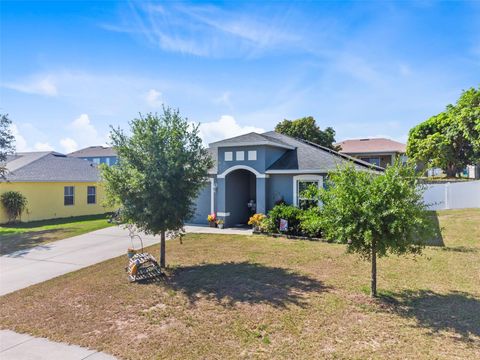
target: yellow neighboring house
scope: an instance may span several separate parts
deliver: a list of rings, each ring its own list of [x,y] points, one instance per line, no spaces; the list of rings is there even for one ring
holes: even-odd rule
[[[27,208],[21,216],[21,221],[30,221],[86,215],[101,214],[111,210],[104,208],[103,201],[105,197],[104,190],[100,182],[100,172],[96,165],[86,160],[67,156],[56,152],[25,152],[8,156],[6,166],[8,171],[6,180],[0,181],[0,195],[7,191],[17,191],[23,194],[27,199]],[[3,207],[0,203],[0,223],[6,223],[8,219]]]

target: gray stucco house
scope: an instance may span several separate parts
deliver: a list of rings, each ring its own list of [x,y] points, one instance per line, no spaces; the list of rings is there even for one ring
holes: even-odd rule
[[[363,161],[318,145],[271,131],[261,134],[251,133],[212,143],[208,149],[216,165],[209,171],[209,180],[201,191],[196,201],[196,212],[190,223],[206,224],[208,214],[216,213],[218,218],[224,219],[226,227],[246,224],[252,213],[266,213],[280,200],[299,206],[303,200],[300,196],[302,190],[313,183],[320,187],[324,185],[324,180],[328,173],[337,169],[337,166],[350,162],[359,170],[382,171],[383,169]]]

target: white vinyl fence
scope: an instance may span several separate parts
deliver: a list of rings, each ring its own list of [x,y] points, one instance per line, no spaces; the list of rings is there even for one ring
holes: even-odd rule
[[[424,200],[431,210],[457,209],[468,208],[480,208],[480,181],[469,181],[467,182],[462,182],[438,184],[429,184],[424,194]]]

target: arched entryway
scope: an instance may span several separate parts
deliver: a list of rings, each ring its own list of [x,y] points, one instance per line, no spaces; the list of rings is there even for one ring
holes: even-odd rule
[[[256,174],[246,169],[238,169],[228,173],[225,177],[225,204],[226,212],[230,214],[228,220],[229,226],[243,226],[247,225],[249,217],[254,214],[257,201],[256,196]]]

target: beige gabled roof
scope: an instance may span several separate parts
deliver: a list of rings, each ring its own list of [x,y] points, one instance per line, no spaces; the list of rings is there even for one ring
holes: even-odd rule
[[[341,147],[340,152],[350,154],[382,153],[390,153],[394,152],[399,153],[406,153],[406,145],[402,143],[390,139],[384,138],[366,138],[362,139],[355,139],[347,140],[334,144]]]

